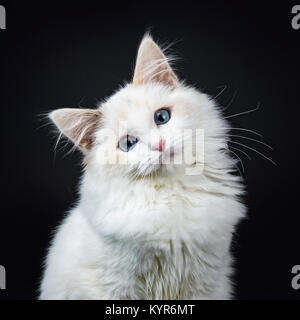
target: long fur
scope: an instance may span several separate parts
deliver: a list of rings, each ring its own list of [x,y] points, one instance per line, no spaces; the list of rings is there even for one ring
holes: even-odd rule
[[[85,169],[80,186],[80,199],[57,230],[46,259],[45,271],[41,287],[40,299],[230,299],[232,295],[231,275],[232,271],[230,248],[232,237],[236,225],[245,213],[245,207],[239,200],[244,191],[241,178],[234,174],[236,162],[228,148],[230,127],[213,100],[206,95],[181,83],[173,87],[152,79],[157,77],[157,71],[148,77],[151,64],[145,66],[147,82],[138,85],[128,84],[99,106],[101,117],[101,126],[96,128],[93,134],[93,146],[84,152]],[[186,165],[166,165],[162,170],[154,161],[157,157],[157,151],[148,151],[149,131],[154,130],[167,139],[176,129],[202,129],[204,133],[204,158],[196,158],[194,163],[188,166],[203,165],[203,171],[196,175],[185,175]],[[103,139],[106,129],[113,130],[119,139],[128,132],[140,137],[140,141],[132,151],[125,153],[117,149],[110,139]],[[157,129],[153,121],[153,113],[161,107],[171,107],[171,120]],[[99,165],[99,154],[106,156],[107,163]],[[174,143],[166,147],[179,151],[179,144]],[[119,121],[125,119],[127,128],[119,128]],[[110,164],[109,159],[115,155],[117,164]],[[76,134],[82,140],[86,131]],[[61,125],[62,133],[67,134]]]

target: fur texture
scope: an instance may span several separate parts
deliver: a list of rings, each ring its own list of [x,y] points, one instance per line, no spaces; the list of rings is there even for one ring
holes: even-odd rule
[[[212,99],[206,95],[180,82],[172,70],[165,55],[150,36],[146,35],[140,45],[133,82],[125,86],[99,106],[97,110],[65,109],[55,111],[49,116],[64,135],[70,138],[83,152],[85,170],[81,181],[79,202],[70,212],[57,231],[47,256],[44,276],[41,285],[41,299],[228,299],[232,297],[232,288],[230,278],[232,272],[230,249],[232,235],[239,220],[244,216],[245,206],[238,200],[243,191],[240,179],[234,172],[235,160],[229,156],[227,142],[228,124]],[[204,154],[195,157],[195,161],[188,164],[160,163],[165,154],[152,147],[160,138],[165,140],[165,149],[176,155],[182,151],[182,144],[177,143],[176,135],[180,129],[190,129],[192,134],[184,138],[184,143],[188,143],[195,149],[194,138],[196,129],[201,129],[204,135],[203,144]],[[118,140],[127,133],[139,138],[136,147],[127,153],[118,148]],[[169,122],[158,127],[153,120],[153,115],[159,108],[169,108],[171,115]],[[200,165],[203,170],[198,174],[186,174],[186,169]],[[108,132],[114,132],[114,138]]]

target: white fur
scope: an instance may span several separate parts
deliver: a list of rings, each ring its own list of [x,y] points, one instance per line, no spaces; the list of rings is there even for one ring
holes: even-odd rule
[[[100,106],[102,116],[100,128],[95,133],[95,142],[93,148],[85,154],[85,171],[81,182],[79,203],[70,212],[57,231],[47,256],[45,272],[41,286],[41,299],[228,299],[232,297],[232,289],[230,277],[232,272],[230,250],[231,240],[236,224],[245,212],[245,206],[238,200],[243,191],[240,178],[233,174],[235,161],[228,156],[227,135],[228,125],[213,101],[207,96],[194,89],[180,85],[174,89],[158,83],[149,83],[136,86],[130,84],[120,90]],[[184,175],[184,166],[167,165],[160,173],[150,158],[156,154],[149,153],[150,159],[144,167],[143,150],[147,147],[148,131],[159,130],[159,135],[164,137],[177,128],[203,129],[205,137],[204,142],[204,171],[199,175]],[[143,137],[131,154],[135,159],[135,165],[99,165],[96,154],[105,153],[109,156],[116,146],[110,141],[103,141],[103,131],[108,128],[115,131],[118,138],[124,133],[119,131],[117,121],[125,116],[128,132],[134,132],[136,136]],[[165,106],[172,106],[172,117],[168,123],[158,129],[153,122],[153,111]],[[122,152],[118,150],[118,154],[122,157]]]

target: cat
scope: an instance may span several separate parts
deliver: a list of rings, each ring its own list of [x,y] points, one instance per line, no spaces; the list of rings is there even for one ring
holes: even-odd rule
[[[240,198],[244,191],[243,181],[235,172],[236,160],[231,157],[227,146],[230,127],[217,105],[211,97],[187,85],[177,77],[166,54],[153,39],[150,34],[146,34],[142,40],[138,50],[133,80],[103,102],[95,109],[57,109],[48,115],[62,135],[69,139],[82,151],[84,171],[80,186],[80,199],[58,228],[46,258],[44,273],[40,288],[40,299],[233,299],[232,276],[232,260],[230,250],[232,236],[240,219],[245,216],[246,209]],[[190,146],[194,156],[190,162],[174,163],[178,154],[182,155]],[[188,129],[191,134],[183,136],[181,144],[178,133]],[[204,138],[197,144],[198,130]]]

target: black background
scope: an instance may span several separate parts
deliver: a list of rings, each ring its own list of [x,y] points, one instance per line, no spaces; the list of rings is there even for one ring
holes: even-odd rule
[[[109,95],[125,80],[130,80],[138,44],[147,28],[152,28],[153,36],[161,42],[174,41],[173,50],[182,58],[178,63],[179,75],[195,86],[214,96],[226,85],[226,89],[217,99],[221,105],[229,105],[225,114],[230,115],[251,109],[260,103],[260,110],[230,119],[233,126],[251,129],[263,134],[263,140],[274,146],[274,152],[259,144],[241,139],[236,140],[258,149],[276,162],[277,167],[253,151],[243,148],[252,158],[251,162],[240,152],[245,168],[244,175],[248,192],[245,200],[249,209],[248,218],[241,223],[234,241],[236,297],[240,299],[294,299],[300,296],[300,291],[291,289],[292,266],[300,263],[299,235],[300,223],[298,204],[299,198],[298,141],[300,97],[300,32],[291,28],[291,8],[297,2],[281,1],[183,1],[111,2],[16,1],[0,1],[7,9],[7,30],[0,30],[0,102],[2,123],[1,168],[2,196],[0,218],[0,264],[7,268],[7,290],[0,291],[0,299],[36,299],[42,261],[53,229],[77,198],[76,188],[80,173],[80,153],[75,153],[65,158],[66,148],[54,153],[55,140],[50,130],[38,116],[42,113],[60,107],[95,106],[97,101]]]

